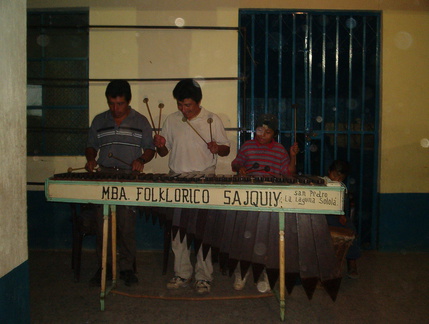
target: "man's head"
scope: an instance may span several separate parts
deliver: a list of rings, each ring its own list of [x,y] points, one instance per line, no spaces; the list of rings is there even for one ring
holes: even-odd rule
[[[193,79],[184,79],[180,81],[179,81],[175,87],[173,91],[173,96],[176,100],[181,101],[185,99],[191,99],[195,101],[195,102],[199,104],[201,102],[202,98],[202,93],[201,88],[197,81]]]
[[[112,80],[108,85],[105,92],[106,98],[110,97],[114,98],[119,97],[123,97],[126,101],[130,102],[132,97],[130,85],[127,80]]]
[[[278,121],[277,117],[271,114],[264,114],[259,116],[256,122],[255,137],[257,141],[261,144],[267,144],[271,143],[273,139],[278,133]]]
[[[126,117],[127,117],[130,111],[130,103],[132,95],[130,86],[128,82],[124,80],[112,80],[108,85],[105,92],[109,109],[114,119],[118,121],[122,121]]]
[[[335,160],[330,166],[328,170],[328,176],[331,180],[336,181],[342,182],[346,179],[350,171],[350,166],[348,162],[341,160]]]
[[[192,79],[185,79],[178,82],[173,91],[173,97],[176,99],[178,108],[187,119],[191,119],[197,116],[201,110],[200,105],[202,98],[202,93],[199,83]]]

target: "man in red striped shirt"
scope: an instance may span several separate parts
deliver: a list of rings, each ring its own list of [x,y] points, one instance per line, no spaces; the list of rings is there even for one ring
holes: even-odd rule
[[[275,141],[274,138],[278,133],[278,121],[277,117],[271,114],[263,114],[258,119],[256,123],[256,129],[254,139],[246,141],[241,147],[236,157],[232,162],[232,170],[237,172],[243,176],[247,175],[251,176],[278,175],[292,175],[296,173],[296,156],[299,151],[298,145],[296,142],[291,146],[289,155],[283,145]]]
[[[254,139],[246,141],[241,147],[236,157],[231,164],[232,170],[243,176],[269,176],[294,175],[296,172],[296,156],[299,151],[298,145],[296,142],[291,146],[289,155],[284,146],[274,140],[274,137],[278,135],[278,121],[277,117],[271,114],[263,114],[258,119],[256,123],[256,129]],[[240,265],[235,268],[235,280],[233,286],[234,290],[242,290],[249,275],[249,270],[243,278],[241,275]],[[265,270],[261,276],[257,285],[258,291],[265,293],[271,290],[268,282],[269,281]]]

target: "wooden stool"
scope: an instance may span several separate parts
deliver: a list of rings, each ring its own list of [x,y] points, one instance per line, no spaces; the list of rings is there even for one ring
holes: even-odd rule
[[[344,269],[344,265],[348,251],[355,238],[354,231],[348,228],[339,227],[335,226],[329,226],[329,230],[332,238],[335,252],[337,260],[337,267],[339,276],[342,277],[343,269]]]

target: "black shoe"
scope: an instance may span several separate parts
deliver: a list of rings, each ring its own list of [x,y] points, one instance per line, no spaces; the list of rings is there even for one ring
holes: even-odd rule
[[[133,270],[126,270],[124,271],[120,271],[120,278],[122,281],[123,279],[126,286],[130,286],[138,283],[138,279],[135,275]]]
[[[100,287],[101,285],[101,275],[102,271],[101,266],[90,280],[90,285]],[[107,265],[106,280],[108,281],[112,281],[112,273],[111,266],[109,265]]]

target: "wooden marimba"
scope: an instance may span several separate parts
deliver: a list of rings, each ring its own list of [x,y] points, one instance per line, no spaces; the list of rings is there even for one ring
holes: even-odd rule
[[[105,258],[107,254],[108,218],[110,209],[114,220],[116,205],[159,207],[154,209],[161,221],[171,225],[172,233],[180,233],[181,237],[187,236],[189,245],[194,239],[197,249],[201,246],[205,255],[210,247],[219,258],[221,266],[227,265],[230,275],[239,261],[243,273],[252,266],[255,281],[264,268],[266,269],[272,288],[279,278],[281,319],[284,319],[284,287],[290,294],[299,277],[310,300],[319,280],[334,301],[341,281],[341,276],[324,214],[343,214],[345,187],[337,182],[327,182],[323,178],[312,176],[282,177],[244,177],[232,175],[205,176],[198,174],[130,174],[100,173],[65,173],[55,175],[45,181],[45,193],[48,201],[75,203],[89,203],[104,205],[103,269],[100,299],[102,310],[104,310],[104,298],[108,291],[105,286]],[[116,280],[116,271],[114,266],[113,273],[113,285]],[[116,236],[112,225],[112,238]]]

